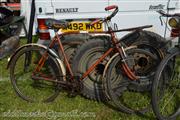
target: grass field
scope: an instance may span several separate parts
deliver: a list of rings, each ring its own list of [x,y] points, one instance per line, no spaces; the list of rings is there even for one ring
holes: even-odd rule
[[[19,120],[23,119],[28,120],[32,120],[30,119],[37,120],[51,119],[56,120],[56,119],[69,120],[89,120],[93,119],[98,120],[151,120],[155,119],[153,114],[151,110],[143,116],[126,114],[112,109],[103,103],[86,99],[84,97],[78,96],[77,96],[73,98],[69,98],[66,93],[62,93],[58,96],[54,102],[50,103],[29,103],[19,98],[15,93],[12,87],[9,76],[9,72],[6,68],[7,62],[7,58],[6,58],[0,61],[0,120],[11,120],[9,119],[15,120]],[[133,99],[132,102],[134,102]],[[140,101],[135,101],[138,102]],[[142,104],[144,103],[139,103]]]

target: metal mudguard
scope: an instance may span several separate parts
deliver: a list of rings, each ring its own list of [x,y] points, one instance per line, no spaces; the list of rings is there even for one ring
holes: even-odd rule
[[[60,59],[56,53],[52,50],[47,48],[46,46],[39,44],[33,43],[29,43],[31,44],[27,44],[20,47],[13,53],[15,54],[11,54],[13,55],[9,58],[8,57],[8,62],[7,69],[8,69],[14,57],[17,53],[23,49],[28,47],[31,46],[35,46],[40,47],[48,51],[49,54],[53,56],[56,60],[59,66],[57,66],[61,69],[59,70],[62,70],[62,73],[64,77],[66,74],[66,70],[62,61],[61,59],[60,61]]]
[[[103,79],[104,79],[108,68],[113,59],[114,59],[120,54],[118,53],[117,53],[113,55],[109,60],[104,69],[103,74]],[[127,47],[123,50],[126,51],[128,51],[126,50],[137,48],[137,46],[129,46],[131,47]]]

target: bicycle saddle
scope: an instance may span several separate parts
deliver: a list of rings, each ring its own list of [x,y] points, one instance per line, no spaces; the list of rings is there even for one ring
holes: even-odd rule
[[[58,20],[49,18],[45,20],[45,24],[48,28],[55,29],[62,29],[67,27],[68,26],[68,22],[64,20]]]

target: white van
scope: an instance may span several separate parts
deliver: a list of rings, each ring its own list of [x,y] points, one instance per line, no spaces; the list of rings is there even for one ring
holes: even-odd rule
[[[79,30],[80,26],[88,21],[91,21],[97,18],[102,18],[106,16],[111,13],[104,10],[104,8],[110,5],[118,5],[119,9],[118,13],[112,20],[114,28],[115,29],[120,29],[124,28],[140,26],[145,25],[153,25],[153,27],[149,29],[149,30],[157,33],[163,36],[164,36],[165,32],[166,26],[162,26],[160,21],[159,19],[159,15],[156,11],[160,9],[167,11],[167,7],[170,13],[171,12],[180,12],[180,0],[87,0],[89,1],[83,0],[35,0],[36,2],[36,15],[38,23],[37,26],[38,30],[40,34],[40,39],[43,40],[48,40],[52,38],[54,34],[54,32],[46,28],[44,23],[45,19],[49,18],[62,19],[68,20],[72,22],[71,26],[66,30]],[[30,12],[30,0],[21,0],[22,8],[22,9],[21,13],[27,16],[27,20],[29,20]],[[122,37],[125,33],[118,33],[118,38]],[[169,37],[171,32],[167,30],[166,36],[165,37]],[[102,25],[102,28],[99,30],[105,30],[106,28],[107,27]],[[81,29],[85,30],[88,28],[84,27]],[[163,21],[166,22],[166,18],[164,18]]]

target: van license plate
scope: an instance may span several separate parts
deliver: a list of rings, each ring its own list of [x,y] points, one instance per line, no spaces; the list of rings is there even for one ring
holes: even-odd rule
[[[89,32],[95,31],[99,31],[97,32],[102,31],[103,31],[103,24],[102,23],[98,23],[91,26],[90,25],[89,26],[90,22],[71,22],[67,25],[69,26],[61,31],[63,32],[76,31],[91,31]]]

